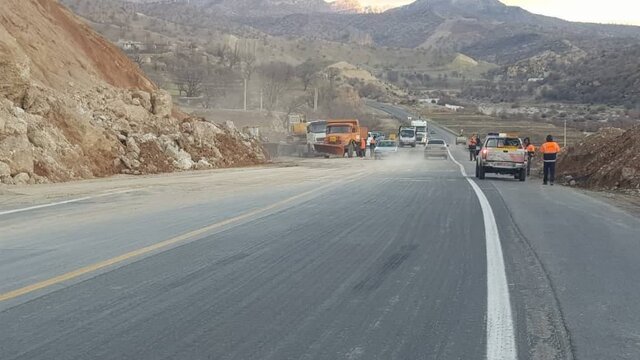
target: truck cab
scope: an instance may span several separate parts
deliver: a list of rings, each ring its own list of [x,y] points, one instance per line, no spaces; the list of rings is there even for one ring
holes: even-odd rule
[[[411,121],[411,126],[416,128],[416,141],[417,143],[422,145],[426,145],[428,138],[428,132],[427,125],[428,127],[427,121],[423,120],[415,120]]]
[[[312,121],[307,124],[307,146],[310,151],[314,149],[314,144],[319,143],[323,143],[326,137],[326,133],[327,121],[325,120],[318,120],[316,121]]]
[[[414,127],[400,126],[398,134],[398,142],[400,147],[408,146],[415,147],[417,142],[416,137],[416,128]]]
[[[526,152],[522,144],[522,140],[515,135],[504,133],[489,133],[478,153],[476,161],[476,176],[480,179],[484,179],[487,173],[512,175],[516,179],[522,181],[526,181],[526,171],[527,161]]]
[[[327,120],[324,142],[321,144],[316,142],[314,145],[315,151],[327,155],[333,155],[344,156],[345,154],[351,157],[360,149],[360,141],[364,136],[365,140],[369,130],[365,127],[361,127],[359,121],[354,119],[346,120]]]

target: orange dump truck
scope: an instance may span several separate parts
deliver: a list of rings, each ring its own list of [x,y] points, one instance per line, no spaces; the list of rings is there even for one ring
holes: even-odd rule
[[[327,120],[326,135],[323,144],[314,144],[315,151],[326,156],[335,155],[343,157],[346,153],[351,158],[357,153],[360,146],[360,142],[362,138],[367,138],[368,130],[366,127],[361,127],[358,119],[342,119],[338,120]]]

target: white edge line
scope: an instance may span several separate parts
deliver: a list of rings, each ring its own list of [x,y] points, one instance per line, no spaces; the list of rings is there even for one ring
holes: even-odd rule
[[[447,148],[451,160],[460,167],[461,172],[473,189],[480,203],[483,214],[486,242],[487,264],[487,349],[486,360],[513,360],[517,359],[515,336],[509,292],[501,243],[498,228],[492,208],[486,196],[477,184],[468,177],[463,165],[452,156],[451,151]]]
[[[56,202],[38,205],[22,208],[4,211],[0,212],[0,216],[30,211],[44,208],[62,205],[92,199],[132,192],[140,189],[129,189],[127,190],[113,191],[100,194],[96,195],[88,196],[77,198]]]

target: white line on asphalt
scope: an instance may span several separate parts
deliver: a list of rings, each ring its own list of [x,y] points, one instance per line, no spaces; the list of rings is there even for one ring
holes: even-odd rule
[[[514,328],[507,280],[501,243],[497,224],[489,201],[478,185],[468,177],[463,165],[456,160],[448,149],[450,159],[460,167],[461,172],[473,189],[480,203],[483,214],[486,241],[487,265],[487,360],[513,360],[517,359]]]
[[[114,195],[127,193],[132,192],[139,189],[129,189],[127,190],[113,191],[100,194],[71,199],[62,201],[38,205],[22,208],[4,211],[0,211],[0,216],[30,211],[44,208],[62,205],[72,203],[78,202],[86,200],[98,198]]]

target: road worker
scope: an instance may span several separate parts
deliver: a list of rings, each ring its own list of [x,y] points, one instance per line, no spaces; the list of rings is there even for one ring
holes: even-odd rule
[[[476,148],[478,141],[476,134],[472,134],[469,138],[467,142],[469,152],[470,160],[471,161],[475,161],[476,159]]]
[[[528,158],[527,167],[527,176],[529,176],[532,162],[532,160],[535,155],[536,148],[535,147],[531,142],[529,137],[526,137],[523,142],[523,146],[527,154],[527,160]]]
[[[362,136],[360,143],[360,156],[361,158],[365,158],[366,154],[366,148],[367,140],[363,137]]]
[[[543,155],[544,167],[544,171],[543,184],[545,185],[549,184],[554,186],[555,174],[555,167],[557,159],[557,156],[561,149],[557,142],[555,142],[552,135],[548,135],[544,144],[540,147],[540,151]]]
[[[374,159],[375,157],[375,153],[374,155],[376,144],[376,137],[374,136],[373,135],[370,139],[369,145],[370,147],[370,157]]]

